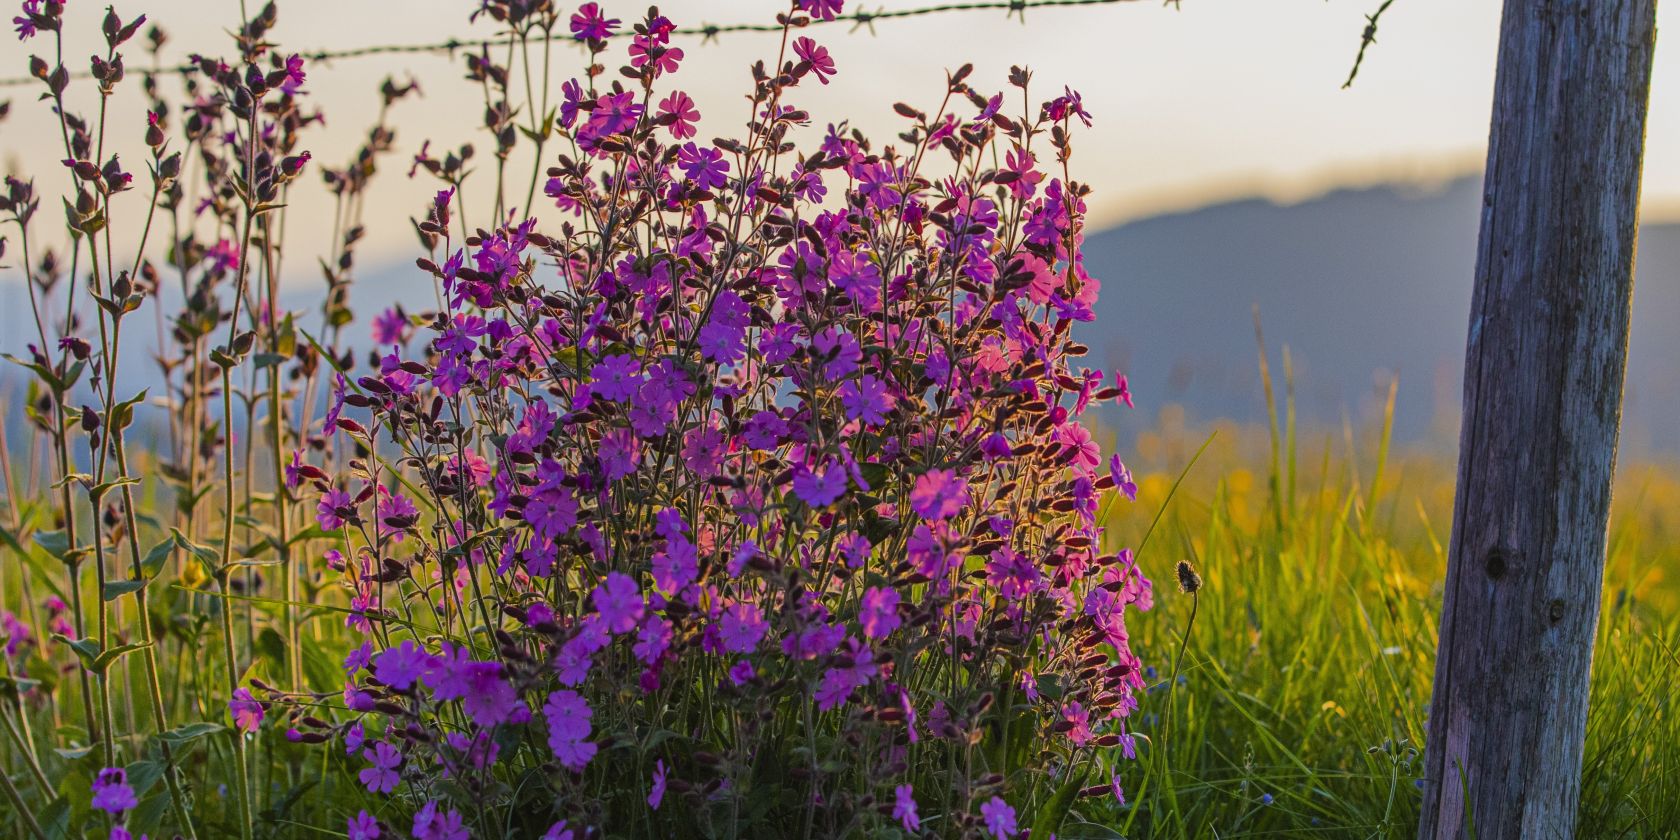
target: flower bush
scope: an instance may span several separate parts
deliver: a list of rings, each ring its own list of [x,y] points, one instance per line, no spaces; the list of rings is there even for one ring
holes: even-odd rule
[[[207,190],[195,209],[216,237],[171,236],[186,308],[170,325],[182,356],[164,364],[189,419],[172,426],[183,525],[143,559],[125,494],[139,611],[154,555],[205,564],[225,594],[261,585],[234,550],[236,518],[280,568],[285,685],[243,679],[229,605],[220,606],[242,828],[252,826],[243,736],[272,725],[349,761],[368,803],[345,823],[350,838],[593,837],[605,832],[713,836],[1047,836],[1079,796],[1120,796],[1118,758],[1134,750],[1128,719],[1145,684],[1124,617],[1151,606],[1151,585],[1128,552],[1103,545],[1104,506],[1137,491],[1118,455],[1106,459],[1079,418],[1097,400],[1131,401],[1124,377],[1082,367],[1070,324],[1091,318],[1099,287],[1080,257],[1088,186],[1071,179],[1072,133],[1091,118],[1072,89],[1032,106],[1029,72],[1012,69],[1006,94],[977,91],[966,66],[950,74],[932,112],[896,103],[905,131],[884,146],[797,106],[800,87],[845,78],[809,25],[841,14],[841,0],[796,0],[781,15],[778,55],[752,67],[749,119],[741,136],[704,139],[696,98],[673,86],[686,57],[657,8],[628,27],[591,2],[567,14],[545,0],[485,0],[476,11],[506,34],[509,55],[570,35],[587,57],[584,73],[559,85],[560,100],[511,104],[510,75],[488,47],[466,56],[468,76],[485,91],[484,126],[493,138],[494,201],[479,228],[465,215],[474,148],[415,154],[409,176],[437,178],[437,195],[414,222],[439,308],[375,316],[368,367],[344,349],[352,246],[361,238],[360,194],[394,138],[382,117],[348,167],[322,171],[342,210],[318,341],[276,306],[279,208],[312,159],[299,138],[321,118],[305,109],[306,61],[270,46],[271,4],[236,32],[237,62],[194,56],[181,122]],[[263,522],[235,516],[234,371],[266,379],[276,489]],[[345,591],[344,623],[361,641],[344,661],[342,691],[304,680],[298,610],[320,575]],[[103,164],[85,123],[66,116],[67,162],[81,193],[69,216],[92,250],[111,197],[133,186],[114,155]],[[125,495],[113,333],[158,281],[149,262],[106,279],[119,304],[99,316],[105,395],[83,432],[113,436]],[[181,156],[166,149],[170,111],[158,101],[147,122],[153,204],[182,219]],[[138,798],[119,765],[99,774],[94,806],[121,818]],[[225,461],[220,543],[193,522],[220,453]],[[102,96],[123,79],[119,46],[140,28],[109,16]],[[68,355],[89,355],[66,334],[54,360],[40,314],[35,363],[62,381]],[[25,2],[20,36],[58,32],[62,3]],[[524,187],[507,170],[522,137],[539,163]],[[161,755],[176,812],[186,815],[166,737]],[[58,98],[69,78],[41,61],[34,73]],[[33,188],[14,181],[10,210],[33,213]],[[83,682],[87,714],[112,718]],[[387,82],[386,107],[415,88]],[[166,713],[151,671],[158,730]],[[317,382],[332,390],[317,421]]]
[[[1094,400],[1119,398],[1123,384],[1080,366],[1069,324],[1090,318],[1099,286],[1080,260],[1085,186],[1067,178],[1071,129],[1089,117],[1072,91],[1016,117],[954,72],[933,115],[902,104],[902,144],[880,147],[840,123],[803,153],[791,138],[813,118],[794,104],[798,86],[836,74],[826,49],[797,32],[810,15],[835,15],[839,3],[813,2],[785,13],[784,54],[756,69],[746,136],[698,143],[692,97],[669,86],[684,57],[657,10],[635,25],[619,82],[599,71],[566,82],[555,133],[564,148],[543,189],[557,210],[473,232],[454,222],[460,160],[418,162],[446,183],[418,227],[433,253],[420,261],[446,303],[409,343],[388,329],[377,373],[342,382],[329,430],[366,455],[332,476],[298,458],[292,476],[319,489],[319,526],[342,533],[354,622],[369,638],[346,664],[348,721],[313,725],[365,759],[368,790],[400,796],[418,837],[459,837],[459,826],[514,821],[533,834],[586,837],[586,827],[656,824],[701,835],[873,833],[886,826],[949,835],[1016,836],[1020,807],[1049,813],[1057,787],[1078,788],[1094,750],[1120,743],[1143,680],[1124,625],[1125,609],[1150,607],[1150,584],[1126,553],[1103,554],[1097,511],[1122,476],[1077,419]],[[570,18],[572,32],[603,62],[616,22],[588,3]],[[1030,75],[1017,69],[1009,81],[1024,98]],[[492,14],[516,18],[519,4],[489,4]]]

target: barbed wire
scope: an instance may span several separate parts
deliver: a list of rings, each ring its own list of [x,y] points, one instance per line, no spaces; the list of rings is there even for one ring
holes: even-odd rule
[[[975,0],[904,9],[879,8],[872,12],[861,9],[829,19],[812,18],[804,26],[814,26],[850,23],[852,32],[867,30],[874,36],[876,22],[910,18],[942,13],[999,10],[1024,18],[1027,10],[1041,8],[1109,5],[1141,2],[1141,0]],[[335,50],[300,51],[299,55],[309,61],[330,62],[337,59],[350,59],[375,56],[428,54],[450,54],[468,48],[506,47],[514,40],[509,36],[479,39],[450,39],[438,42],[409,44],[379,44]],[[731,24],[707,24],[676,28],[672,34],[683,36],[700,36],[702,44],[715,43],[722,34],[780,32],[784,26],[779,23],[735,23]],[[37,82],[32,76],[0,78],[0,89],[24,86]],[[161,73],[189,74],[196,71],[196,65],[184,64],[160,70],[138,70],[140,74]],[[558,42],[575,40],[569,33],[551,33],[546,40]],[[73,79],[91,78],[91,72],[81,71],[70,74]],[[616,38],[633,34],[628,29],[612,34]],[[1178,6],[1180,0],[1164,0],[1163,5]]]
[[[1365,58],[1367,50],[1375,42],[1381,17],[1389,8],[1395,0],[1384,0],[1374,13],[1366,16],[1367,22],[1362,34],[1357,54],[1349,75],[1342,86],[1344,90],[1352,86],[1357,76]]]

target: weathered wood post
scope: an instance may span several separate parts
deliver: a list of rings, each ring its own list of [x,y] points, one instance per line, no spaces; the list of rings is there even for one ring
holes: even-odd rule
[[[1574,836],[1591,662],[1597,622],[1625,366],[1648,93],[1655,32],[1655,0],[1505,0],[1467,351],[1460,463],[1427,749],[1427,776],[1419,838],[1470,837],[1490,840]]]

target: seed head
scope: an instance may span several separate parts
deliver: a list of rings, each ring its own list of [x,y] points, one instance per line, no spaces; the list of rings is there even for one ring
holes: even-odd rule
[[[1180,560],[1175,568],[1180,590],[1186,594],[1195,594],[1202,587],[1202,579],[1192,564],[1187,560]]]

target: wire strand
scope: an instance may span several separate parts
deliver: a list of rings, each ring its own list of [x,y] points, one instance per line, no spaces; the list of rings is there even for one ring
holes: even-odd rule
[[[827,20],[812,18],[804,26],[850,23],[854,32],[864,29],[875,35],[874,24],[880,21],[904,19],[942,13],[993,10],[1005,10],[1010,16],[1018,15],[1024,20],[1027,9],[1043,8],[1110,5],[1140,2],[1140,0],[977,0],[973,2],[950,3],[906,9],[878,9],[872,12],[861,9]],[[465,48],[486,48],[509,45],[510,39],[505,36],[480,39],[450,39],[438,42],[413,44],[382,44],[335,50],[305,51],[298,53],[307,60],[323,62],[377,56],[431,54],[451,54]],[[684,36],[700,36],[702,44],[717,42],[723,34],[778,32],[784,27],[778,23],[735,23],[722,25],[708,24],[677,28],[672,34]],[[29,76],[0,78],[0,89],[24,86],[38,81]],[[189,74],[196,71],[196,65],[184,64],[158,71],[144,70],[140,74],[163,73]],[[547,40],[558,41],[574,40],[570,34],[553,33]],[[91,78],[91,73],[83,71],[70,74],[73,79]],[[622,37],[632,34],[628,29],[612,35]],[[1178,0],[1165,0],[1166,5],[1177,5]]]

